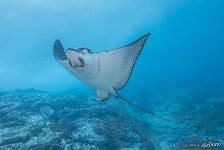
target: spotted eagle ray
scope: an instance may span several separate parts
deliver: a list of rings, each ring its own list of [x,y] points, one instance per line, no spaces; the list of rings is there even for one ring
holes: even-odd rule
[[[125,87],[131,75],[136,61],[140,53],[143,48],[146,41],[151,34],[148,33],[132,43],[122,47],[107,51],[99,52],[93,52],[87,48],[81,48],[77,49],[69,48],[65,52],[63,47],[59,39],[55,41],[53,49],[53,53],[57,61],[67,70],[76,77],[91,87],[96,90],[96,94],[98,99],[104,101],[113,96],[122,100],[152,115],[160,118],[164,120],[169,121],[168,120],[153,113],[143,108],[138,106],[117,94],[117,91]]]

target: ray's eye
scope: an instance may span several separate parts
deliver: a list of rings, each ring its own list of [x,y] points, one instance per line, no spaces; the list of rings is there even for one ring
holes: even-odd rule
[[[80,57],[79,56],[79,61],[82,63],[84,63],[84,59]]]
[[[73,66],[72,65],[72,64],[70,60],[68,61],[69,65]]]

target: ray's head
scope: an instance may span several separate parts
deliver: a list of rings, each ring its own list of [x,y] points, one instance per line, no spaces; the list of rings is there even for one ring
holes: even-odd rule
[[[95,66],[94,60],[92,56],[93,52],[86,48],[82,48],[76,49],[69,48],[65,51],[59,39],[55,41],[53,48],[53,53],[56,60],[64,67],[70,72],[73,74],[75,74],[81,77],[81,76],[85,76],[86,77],[94,70]]]
[[[92,53],[89,49],[85,48],[81,48],[77,49],[68,48],[66,51],[66,55],[68,59],[70,62],[71,67],[76,68],[83,68],[88,67],[88,66],[90,59],[89,54]]]

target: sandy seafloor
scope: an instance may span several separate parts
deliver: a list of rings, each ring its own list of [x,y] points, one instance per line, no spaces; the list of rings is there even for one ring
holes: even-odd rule
[[[31,89],[25,90],[18,90],[10,92],[0,92],[0,150],[16,149],[23,150],[29,149],[36,150],[80,150],[85,149],[89,150],[108,149],[114,150],[119,149],[123,150],[132,149],[136,150],[140,149],[149,150],[160,150],[203,149],[223,149],[224,141],[224,87],[214,88],[197,87],[189,88],[164,89],[147,93],[147,96],[142,93],[141,98],[132,93],[124,95],[132,99],[140,99],[133,102],[148,109],[156,113],[173,121],[167,122],[153,117],[131,107],[118,99],[111,99],[106,102],[101,102],[96,99],[94,95],[88,95],[77,93],[69,94],[53,95],[49,93]],[[219,146],[205,147],[204,143],[208,146],[208,142],[219,143]],[[144,99],[149,96],[148,100]]]

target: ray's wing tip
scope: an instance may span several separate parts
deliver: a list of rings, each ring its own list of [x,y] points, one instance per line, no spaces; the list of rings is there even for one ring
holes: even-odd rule
[[[151,34],[152,33],[146,33],[146,34],[139,38],[137,41],[146,41]]]
[[[57,46],[61,45],[61,43],[60,39],[56,39],[54,43],[54,48]]]
[[[151,34],[152,33],[147,33],[142,37],[148,38]]]
[[[60,39],[56,39],[55,42],[60,42]]]
[[[53,52],[54,56],[57,61],[62,61],[67,60],[67,57],[64,51],[64,49],[62,45],[60,40],[58,39],[56,39],[55,43],[54,41]]]
[[[137,42],[143,42],[143,45],[145,43],[148,38],[151,34],[152,33],[147,33],[144,35],[134,42],[134,43]]]

